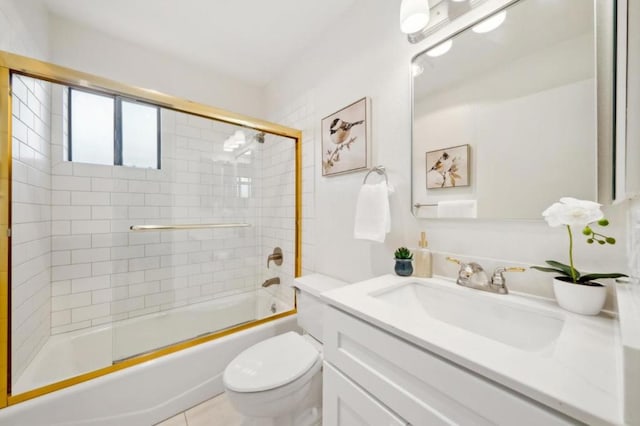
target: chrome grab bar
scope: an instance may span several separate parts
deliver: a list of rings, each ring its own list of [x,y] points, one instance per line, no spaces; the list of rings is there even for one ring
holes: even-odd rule
[[[128,228],[132,231],[152,231],[175,230],[191,230],[200,229],[223,228],[249,227],[252,225],[248,223],[207,223],[203,224],[186,224],[164,225],[133,225]]]

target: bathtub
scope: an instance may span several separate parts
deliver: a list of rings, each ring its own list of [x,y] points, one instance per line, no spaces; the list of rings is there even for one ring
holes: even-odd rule
[[[296,329],[295,314],[275,320],[78,384],[0,410],[0,425],[151,425],[223,392],[222,373],[229,361],[244,349],[266,338]],[[152,348],[194,337],[210,331],[210,323],[223,317],[227,323],[219,323],[218,329],[292,309],[263,291],[259,290],[213,301],[119,322],[111,325],[52,336],[22,375],[11,394],[16,395],[23,389],[32,388],[111,365],[112,353],[115,359],[145,352]]]

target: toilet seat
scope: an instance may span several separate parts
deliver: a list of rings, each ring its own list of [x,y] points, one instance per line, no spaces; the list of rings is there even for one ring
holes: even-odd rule
[[[274,389],[289,384],[302,376],[318,363],[321,354],[312,344],[300,335],[293,331],[264,340],[247,349],[234,358],[224,371],[223,380],[226,388],[232,391],[241,393],[258,392]]]

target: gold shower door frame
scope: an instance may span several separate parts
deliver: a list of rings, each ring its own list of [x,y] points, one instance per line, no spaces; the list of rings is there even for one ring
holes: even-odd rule
[[[0,409],[30,399],[151,360],[184,349],[296,313],[294,299],[294,309],[266,318],[176,344],[96,370],[15,395],[10,393],[10,370],[11,360],[10,333],[11,235],[11,196],[12,132],[11,75],[15,73],[67,86],[91,89],[125,96],[149,102],[165,108],[246,127],[295,140],[295,249],[294,274],[297,278],[301,273],[301,247],[302,205],[301,159],[302,131],[292,128],[164,94],[153,90],[129,86],[111,80],[0,50]]]

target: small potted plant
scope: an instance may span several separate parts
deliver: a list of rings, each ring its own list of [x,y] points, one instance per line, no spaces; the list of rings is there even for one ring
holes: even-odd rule
[[[394,254],[395,258],[395,271],[397,275],[402,276],[411,276],[413,272],[412,259],[413,261],[413,255],[407,247],[401,247],[396,250]]]
[[[587,315],[597,315],[603,307],[606,299],[606,287],[594,280],[606,278],[613,278],[626,277],[627,275],[620,273],[604,273],[582,274],[574,267],[573,250],[573,237],[572,226],[577,226],[581,228],[588,244],[604,245],[608,244],[612,245],[617,242],[614,238],[593,230],[592,226],[596,224],[603,227],[608,226],[609,222],[604,216],[600,209],[601,205],[595,202],[565,197],[545,210],[542,215],[551,227],[565,226],[567,230],[569,239],[569,265],[553,260],[546,260],[547,266],[532,266],[532,269],[557,274],[553,281],[554,294],[559,305],[566,310],[576,313]]]

